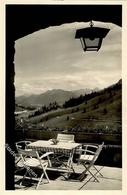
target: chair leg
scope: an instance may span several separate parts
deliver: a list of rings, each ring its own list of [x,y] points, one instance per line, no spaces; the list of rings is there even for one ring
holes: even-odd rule
[[[89,170],[85,169],[78,178],[81,182],[82,179],[84,179],[84,177],[86,173],[86,172]]]
[[[71,165],[71,168],[73,171],[74,174],[75,172],[73,165]]]
[[[102,178],[103,176],[100,172],[100,171],[103,167],[102,166],[99,170],[94,166],[93,166],[96,171],[97,172],[93,175],[97,176],[95,175],[99,174]],[[94,179],[94,181],[95,181],[95,180]]]
[[[47,165],[44,169],[43,167],[43,172],[36,187],[37,190],[42,180],[44,175],[45,175],[47,180],[48,180],[48,184],[50,182],[49,178],[46,172],[46,171]]]
[[[49,167],[52,167],[52,164],[50,159],[49,156],[47,156]]]
[[[26,171],[22,179],[22,180],[19,185],[21,186],[27,174],[28,170],[26,170]]]
[[[91,164],[87,166],[84,164],[83,165],[85,168],[85,172],[84,170],[80,176],[79,175],[80,182],[83,178],[84,179],[85,174],[88,172],[89,172],[96,181],[99,182],[99,181],[95,176],[90,170],[91,166]]]
[[[43,172],[40,178],[36,187],[37,190],[41,182],[44,175],[44,174]]]
[[[88,172],[92,175],[91,179],[94,178],[94,181],[100,182],[99,181],[95,176],[95,174],[93,174],[89,169]]]
[[[93,165],[94,169],[97,171],[96,174],[96,175],[99,174],[102,178],[103,176],[100,172],[103,167],[102,166],[99,170],[96,168],[97,167]]]
[[[49,184],[50,182],[49,178],[46,172],[46,168],[43,169],[45,175],[48,182]]]
[[[84,166],[87,170],[92,176],[94,179],[95,180],[98,182],[100,181],[96,178],[96,174],[94,174],[90,171],[91,165],[87,167],[84,163]]]

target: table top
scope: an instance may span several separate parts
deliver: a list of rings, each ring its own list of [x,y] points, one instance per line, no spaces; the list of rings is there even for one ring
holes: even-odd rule
[[[53,151],[53,153],[55,149],[56,152],[60,151],[58,152],[63,151],[68,151],[68,152],[73,150],[81,146],[81,144],[77,143],[61,142],[56,143],[58,144],[53,144],[52,141],[48,140],[50,141],[40,140],[38,140],[38,141],[30,143],[27,147],[28,148],[35,149],[43,151]]]

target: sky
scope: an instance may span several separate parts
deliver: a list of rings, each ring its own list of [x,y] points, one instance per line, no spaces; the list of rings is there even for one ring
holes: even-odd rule
[[[89,27],[89,22],[76,22],[68,24],[63,24],[59,26],[52,26],[35,32],[19,39],[15,43],[15,50],[16,50],[14,59],[15,65],[15,80],[16,96],[24,95],[39,94],[43,93],[48,90],[56,89],[71,90],[83,89],[87,88],[92,89],[96,88],[102,89],[111,85],[117,82],[121,79],[122,65],[122,50],[121,52],[122,44],[121,46],[122,32],[121,27],[111,23],[105,23],[93,21],[95,26],[100,27],[109,28],[110,30],[106,37],[103,40],[101,48],[98,52],[94,51],[84,52],[81,45],[79,39],[75,39],[76,30],[82,28]]]

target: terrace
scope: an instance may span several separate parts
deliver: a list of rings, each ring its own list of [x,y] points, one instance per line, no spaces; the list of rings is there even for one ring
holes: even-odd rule
[[[53,141],[40,140],[33,142],[31,142],[26,147],[29,149],[34,149],[31,151],[38,151],[42,152],[46,150],[46,152],[53,151],[55,152],[58,158],[54,158],[54,153],[51,157],[51,166],[48,166],[46,169],[50,182],[48,184],[46,177],[44,176],[41,183],[37,189],[40,190],[122,190],[122,168],[106,166],[103,162],[101,162],[103,155],[107,155],[106,153],[104,154],[106,146],[102,145],[103,148],[94,163],[97,169],[100,170],[101,176],[98,172],[96,175],[96,171],[92,165],[90,169],[89,168],[90,171],[91,172],[87,171],[81,180],[79,178],[85,169],[86,167],[83,166],[83,164],[79,163],[80,156],[79,153],[74,153],[73,157],[70,156],[69,152],[73,151],[73,148],[77,148],[77,150],[74,150],[75,152],[80,150],[80,148],[82,144],[74,143],[76,142],[70,143],[59,141],[56,145],[49,143]],[[35,171],[36,175],[37,173],[37,177],[35,177],[31,176],[31,178],[27,177],[23,180],[22,181],[23,176],[25,173],[25,169],[22,169],[15,172],[15,189],[18,190],[32,190],[36,189],[37,182],[37,178],[40,177],[41,170],[37,168]],[[66,155],[59,161],[58,159],[61,159],[61,155],[60,150]],[[94,177],[93,178],[90,172],[94,174],[98,180],[97,182]],[[68,136],[68,135],[63,134],[59,134],[61,135]],[[55,162],[55,166],[53,166],[53,162]],[[67,162],[67,166],[64,164]],[[70,165],[71,161],[73,163]],[[20,155],[20,151],[19,149],[19,153]],[[86,152],[85,155],[87,156]],[[89,150],[88,147],[87,150]],[[107,157],[110,158],[110,156]],[[25,157],[27,160],[26,156]],[[71,157],[72,159],[69,158]],[[22,183],[20,182],[23,181]]]
[[[48,184],[45,178],[43,179],[43,183],[39,186],[38,190],[122,190],[122,170],[121,168],[109,167],[103,167],[103,168],[101,171],[102,175],[103,173],[103,178],[100,177],[99,179],[99,183],[92,180],[91,180],[88,182],[90,175],[88,174],[87,176],[82,182],[74,180],[74,179],[65,180],[65,178],[59,174],[57,173],[49,173],[50,184],[49,182]],[[30,183],[28,180],[25,180],[23,184],[20,186],[18,181],[23,177],[20,175],[16,175],[15,178],[15,189],[18,190],[35,190],[35,182]],[[77,166],[75,163],[74,167],[77,173],[83,172],[82,171],[83,167],[81,166]]]

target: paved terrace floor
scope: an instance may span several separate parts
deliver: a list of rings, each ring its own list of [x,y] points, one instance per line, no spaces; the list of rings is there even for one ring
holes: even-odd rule
[[[60,174],[57,173],[57,176],[55,171],[49,174],[50,182],[51,183],[47,183],[47,180],[44,178],[38,189],[39,190],[122,190],[122,170],[121,168],[107,167],[103,167],[101,171],[101,172],[103,175],[103,177],[99,177],[98,175],[99,182],[93,181],[93,179],[91,179],[88,183],[87,181],[89,180],[90,176],[91,175],[87,174],[86,178],[82,181],[71,179],[67,180]],[[31,184],[31,181],[25,180],[23,184],[21,185],[19,185],[20,182],[18,181],[21,181],[22,176],[17,174],[15,177],[15,189],[18,190],[35,190],[36,184],[36,183],[34,180]],[[83,167],[74,165],[74,166],[76,173],[80,173],[83,171]],[[98,168],[100,168],[99,165]],[[54,176],[54,178],[51,177]]]

